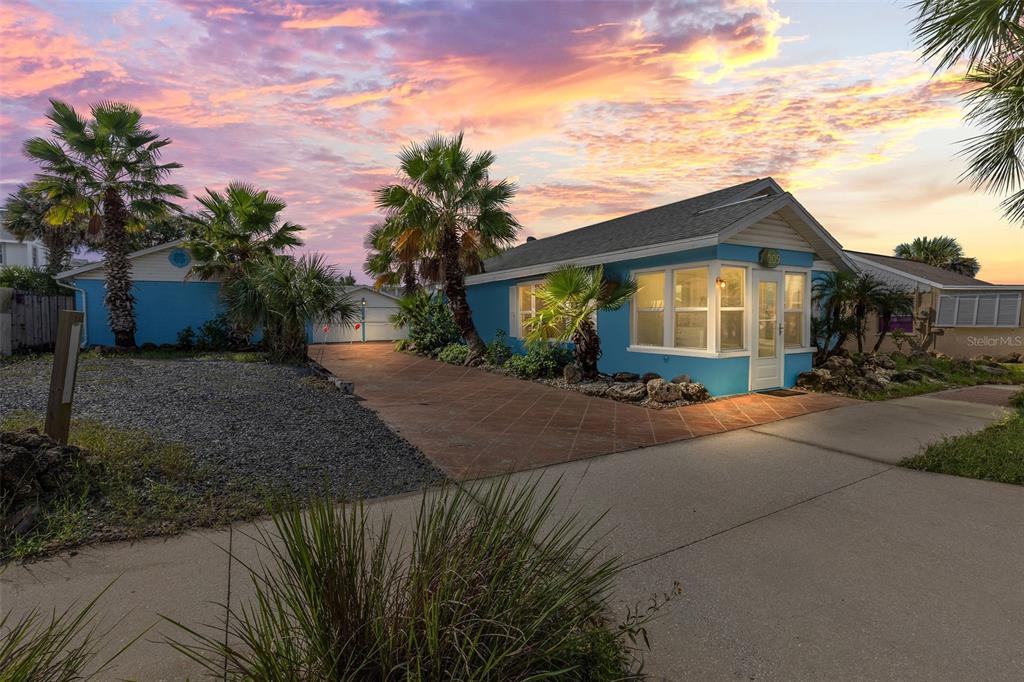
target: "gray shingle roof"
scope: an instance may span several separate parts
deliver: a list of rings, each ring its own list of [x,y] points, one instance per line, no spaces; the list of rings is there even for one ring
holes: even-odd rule
[[[763,205],[763,201],[750,201],[702,213],[708,209],[745,198],[743,193],[764,180],[758,179],[666,205],[642,211],[548,237],[527,242],[484,262],[484,272],[493,272],[596,255],[619,250],[717,234]]]
[[[949,286],[968,286],[989,285],[990,283],[979,279],[946,270],[927,264],[896,257],[857,251],[847,250],[847,252],[884,266],[899,270],[911,276],[931,281],[937,284]]]

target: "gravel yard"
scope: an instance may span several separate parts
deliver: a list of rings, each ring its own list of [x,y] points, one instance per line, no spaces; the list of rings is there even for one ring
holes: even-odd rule
[[[397,435],[376,415],[305,368],[268,364],[199,359],[167,360],[86,357],[80,364],[73,415],[124,427],[142,429],[162,439],[186,444],[200,464],[209,464],[219,483],[241,479],[302,495],[322,491],[328,483],[335,493],[349,498],[383,496],[417,489],[444,476],[413,446]],[[0,367],[0,416],[25,410],[42,415],[45,411],[50,369],[49,360],[31,360]]]

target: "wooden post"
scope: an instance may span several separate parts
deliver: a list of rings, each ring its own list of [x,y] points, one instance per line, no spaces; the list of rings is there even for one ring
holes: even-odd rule
[[[76,378],[82,327],[84,323],[84,314],[78,311],[64,310],[59,312],[57,335],[44,432],[51,438],[61,443],[67,443],[69,432],[73,396]]]

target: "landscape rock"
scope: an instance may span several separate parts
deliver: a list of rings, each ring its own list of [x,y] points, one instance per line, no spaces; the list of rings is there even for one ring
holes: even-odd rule
[[[848,358],[837,356],[832,356],[821,367],[834,374],[846,372],[855,370],[855,363]]]
[[[803,388],[822,389],[831,380],[832,374],[830,370],[822,368],[816,368],[800,373],[797,378],[796,385]]]
[[[640,381],[646,385],[649,382],[653,380],[663,378],[658,374],[653,372],[649,372],[644,374],[640,377]]]
[[[999,376],[1009,374],[1009,370],[1000,366],[984,365],[976,365],[976,371],[996,376]]]
[[[917,370],[907,369],[895,373],[892,377],[892,381],[899,383],[904,383],[917,381],[921,381],[923,378],[923,374]]]
[[[865,357],[863,363],[863,367],[871,367],[892,370],[896,369],[896,363],[892,358],[885,354],[873,354]]]
[[[1012,364],[1019,363],[1024,361],[1024,356],[1020,353],[1012,353],[1005,355],[998,358],[997,361],[1002,364]]]
[[[629,402],[634,402],[644,399],[648,393],[645,384],[639,383],[617,381],[608,386],[606,395],[611,398]]]
[[[35,507],[39,499],[59,490],[73,475],[76,469],[81,466],[84,455],[83,451],[74,446],[62,445],[32,428],[21,432],[0,432],[0,498],[10,512],[3,522],[5,528],[18,534],[31,529],[36,515]]]
[[[682,399],[690,403],[703,402],[711,399],[711,395],[707,388],[702,384],[697,382],[689,382],[687,383],[674,384],[679,387]]]
[[[930,365],[918,365],[914,371],[916,371],[928,378],[939,381],[942,381],[946,379],[946,375],[940,370]]]
[[[586,395],[594,397],[605,397],[608,393],[609,388],[611,384],[603,381],[595,381],[593,382],[585,382],[577,384],[577,390]]]
[[[635,373],[629,372],[620,372],[613,374],[613,381],[622,383],[625,382],[635,382],[640,380],[640,375]]]
[[[659,403],[670,403],[678,401],[682,398],[682,391],[680,385],[666,381],[660,377],[648,381],[646,384],[647,395],[651,401]]]
[[[581,368],[578,364],[570,363],[563,368],[563,378],[570,384],[579,384],[583,379],[583,373]]]
[[[672,378],[671,381],[672,383],[681,384],[692,383],[691,375],[685,374],[681,374]]]

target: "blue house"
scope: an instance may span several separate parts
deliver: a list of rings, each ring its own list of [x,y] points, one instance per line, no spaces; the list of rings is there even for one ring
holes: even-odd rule
[[[188,326],[196,330],[205,322],[217,316],[222,309],[220,297],[220,283],[216,281],[204,281],[187,277],[192,263],[191,255],[179,239],[130,254],[133,283],[132,293],[136,301],[137,343],[174,344],[177,339],[178,332]],[[59,273],[57,277],[63,283],[75,289],[76,308],[85,313],[85,332],[82,345],[114,345],[114,337],[110,329],[108,313],[104,303],[106,270],[104,260]]]
[[[818,272],[856,269],[842,247],[798,201],[768,177],[541,239],[532,239],[485,262],[483,272],[467,277],[468,297],[479,332],[489,342],[499,329],[521,344],[524,324],[538,310],[534,291],[546,274],[562,264],[603,265],[608,278],[636,277],[640,288],[630,304],[616,311],[599,312],[596,323],[603,353],[599,366],[603,372],[655,372],[668,379],[685,373],[718,396],[793,386],[798,374],[810,369],[814,350],[810,334],[811,283]]]

